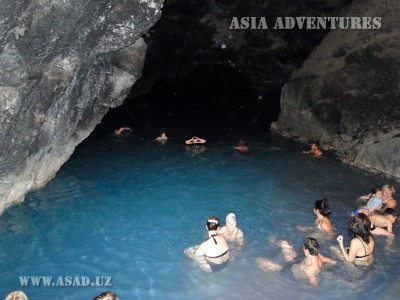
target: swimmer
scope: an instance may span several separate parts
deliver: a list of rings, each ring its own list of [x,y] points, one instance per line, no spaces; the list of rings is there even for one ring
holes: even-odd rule
[[[397,216],[397,214],[395,210],[391,208],[388,208],[384,210],[383,215],[373,215],[369,217],[370,221],[379,228],[377,228],[371,231],[372,234],[377,235],[381,235],[394,236],[393,231],[393,224],[396,220]],[[382,228],[387,228],[387,230],[386,230]]]
[[[323,156],[323,152],[322,151],[319,147],[318,143],[316,142],[315,142],[311,144],[311,150],[307,151],[303,151],[303,153],[307,154],[311,154],[315,157],[319,158]]]
[[[28,298],[24,292],[20,291],[16,291],[9,293],[5,298],[4,300],[28,300]]]
[[[328,200],[324,198],[324,199],[315,201],[315,205],[314,208],[314,212],[317,217],[315,223],[317,226],[317,228],[323,230],[327,232],[331,232],[333,231],[333,227],[330,220],[331,210],[330,211]]]
[[[371,197],[366,205],[359,207],[354,210],[352,214],[355,215],[359,213],[363,214],[367,216],[370,216],[375,214],[375,211],[379,210],[382,206],[382,199],[378,197],[374,196],[375,197]]]
[[[319,244],[317,240],[311,237],[305,239],[303,246],[303,250],[305,257],[301,263],[293,265],[291,269],[296,278],[301,278],[306,277],[312,285],[318,285],[317,276],[321,269],[323,263],[329,263],[334,264],[337,262],[329,258],[324,256],[318,252],[319,248]],[[279,271],[283,268],[280,265],[263,258],[258,258],[256,261],[260,268],[265,271],[266,270]],[[285,239],[279,242],[286,261],[290,261],[294,259],[297,255],[294,250]]]
[[[114,135],[118,136],[130,134],[129,133],[133,130],[129,127],[122,127],[118,129],[115,129],[114,131]]]
[[[116,294],[111,291],[107,291],[105,292],[104,292],[97,296],[92,299],[94,300],[119,300],[119,299]]]
[[[395,189],[392,184],[387,184],[382,187],[382,198],[385,208],[395,208],[397,204],[397,202],[393,197],[392,195],[395,193]]]
[[[373,260],[374,240],[371,233],[371,222],[367,216],[361,213],[358,213],[351,218],[348,225],[349,235],[351,239],[350,246],[348,250],[344,248],[343,241],[343,235],[339,235],[337,239],[343,256],[346,261],[358,265],[363,265],[367,266],[372,264]]]
[[[217,271],[221,269],[227,265],[229,258],[229,248],[225,239],[223,235],[217,233],[220,228],[220,222],[218,218],[212,216],[208,218],[206,225],[206,230],[207,228],[209,238],[198,246],[194,247],[190,247],[184,251],[186,255],[194,259],[200,260],[205,259],[206,265],[200,261],[199,262],[201,267],[205,270],[209,272],[213,271]]]
[[[241,152],[249,152],[249,148],[246,146],[244,141],[240,140],[237,145],[238,146],[236,146],[233,148]]]
[[[242,230],[237,227],[236,219],[236,215],[233,213],[229,213],[226,217],[225,224],[218,232],[218,233],[223,235],[227,241],[235,241],[240,245],[242,245],[244,240],[244,235]]]
[[[158,137],[153,141],[156,141],[160,143],[161,144],[165,144],[168,138],[166,135],[166,133],[165,129],[162,129],[159,137]]]
[[[190,145],[204,144],[207,141],[204,139],[198,138],[197,136],[193,136],[192,138],[185,141],[185,144]]]

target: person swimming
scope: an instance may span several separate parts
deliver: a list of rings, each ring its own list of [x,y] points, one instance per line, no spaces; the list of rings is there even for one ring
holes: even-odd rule
[[[303,153],[307,154],[311,154],[315,157],[319,158],[323,156],[323,152],[322,151],[319,147],[319,144],[316,142],[315,142],[311,144],[311,149],[307,151],[303,151]]]
[[[247,153],[249,152],[249,148],[248,148],[243,140],[239,140],[237,144],[234,148],[235,149],[243,153]]]
[[[346,249],[343,244],[343,235],[339,235],[337,239],[343,256],[346,261],[352,263],[359,265],[368,265],[372,264],[373,260],[374,240],[371,233],[371,221],[365,214],[359,213],[353,216],[350,220],[348,225],[349,235],[351,239],[350,243],[350,247]]]
[[[226,240],[230,241],[234,241],[243,242],[243,238],[244,236],[243,231],[239,228],[237,227],[236,216],[234,213],[230,213],[226,215],[225,226],[221,227],[218,233],[222,234],[225,238]]]
[[[329,263],[334,264],[336,262],[330,258],[324,256],[318,252],[319,248],[319,244],[317,240],[311,237],[304,239],[303,250],[305,257],[300,263],[292,265],[291,270],[295,277],[299,279],[302,278],[307,278],[311,284],[316,285],[318,284],[317,277],[322,267],[323,263]],[[286,261],[289,262],[295,259],[297,255],[293,247],[285,240],[280,240],[279,244],[282,250],[282,254],[283,254]],[[279,271],[284,267],[265,258],[258,258],[256,261],[260,268],[264,271]]]
[[[373,215],[374,213],[382,207],[382,199],[376,196],[374,196],[369,199],[367,204],[363,206],[356,208],[352,213],[352,215],[357,215],[355,214],[361,213],[367,216]]]
[[[206,140],[204,139],[198,138],[197,136],[193,136],[192,138],[185,141],[185,144],[189,145],[193,145],[202,144],[206,143]]]
[[[330,220],[330,216],[332,212],[329,206],[328,200],[324,198],[325,199],[318,200],[315,202],[314,211],[317,217],[315,223],[317,226],[317,228],[328,232],[332,232],[333,228],[332,224]]]
[[[159,142],[159,143],[164,145],[166,142],[168,138],[166,135],[166,132],[164,128],[162,128],[161,131],[160,136],[153,140],[158,142]]]
[[[229,260],[229,248],[225,239],[223,235],[217,233],[220,227],[220,222],[218,218],[213,216],[210,216],[207,221],[206,226],[208,233],[209,238],[198,246],[194,247],[190,247],[183,252],[190,257],[195,259],[204,258],[208,266],[206,266],[200,262],[200,266],[205,270],[214,272],[219,270],[226,266]]]
[[[120,127],[122,128],[115,129],[113,133],[116,136],[125,136],[129,134],[132,130],[130,127]]]

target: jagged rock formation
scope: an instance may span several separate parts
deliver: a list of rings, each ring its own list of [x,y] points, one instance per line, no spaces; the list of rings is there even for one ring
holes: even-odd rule
[[[325,149],[335,150],[339,157],[346,162],[368,170],[380,172],[400,180],[400,87],[400,7],[397,0],[369,0],[367,1],[355,1],[342,12],[342,16],[363,16],[382,17],[382,28],[374,30],[332,30],[304,63],[301,69],[295,72],[290,80],[284,87],[281,94],[281,111],[278,122],[272,124],[271,129],[287,136],[298,138],[305,141],[319,141]]]
[[[110,108],[119,106],[141,74],[147,47],[141,36],[160,19],[163,0],[68,0],[0,0],[0,213],[11,203],[22,200],[27,191],[42,186],[51,179],[73,152],[76,145],[86,138]]]

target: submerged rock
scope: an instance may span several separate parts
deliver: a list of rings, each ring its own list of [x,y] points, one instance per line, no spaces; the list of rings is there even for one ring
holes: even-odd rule
[[[381,25],[379,29],[332,30],[304,63],[301,69],[295,72],[290,80],[284,87],[281,94],[281,112],[278,121],[272,124],[271,129],[286,136],[297,138],[304,141],[319,141],[323,148],[334,150],[341,159],[348,163],[400,179],[400,96],[400,18],[400,7],[397,0],[369,0],[361,2],[355,1],[342,12],[341,16],[381,17]]]
[[[0,213],[12,203],[23,200],[24,194],[28,191],[42,186],[51,179],[73,152],[77,144],[87,137],[110,108],[120,105],[141,74],[147,47],[141,36],[160,19],[163,0],[142,0],[134,1],[100,0],[96,1],[84,0],[18,0],[12,1],[0,0]]]

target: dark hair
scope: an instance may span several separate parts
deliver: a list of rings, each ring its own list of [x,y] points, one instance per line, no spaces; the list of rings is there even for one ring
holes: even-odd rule
[[[104,292],[97,296],[92,299],[95,300],[104,300],[106,299],[115,300],[117,299],[117,295],[111,291],[107,291],[105,292]]]
[[[371,230],[371,221],[365,214],[359,213],[353,216],[349,221],[348,225],[349,235],[351,239],[355,238],[357,236],[361,238],[365,243],[369,244],[371,237],[372,239]]]
[[[329,218],[332,212],[329,206],[329,203],[327,199],[323,198],[323,199],[315,201],[315,209],[319,211],[321,215],[322,215]]]
[[[214,231],[218,230],[218,229],[220,226],[220,222],[218,218],[213,216],[210,216],[208,219],[207,223],[206,225],[208,230],[210,231]]]
[[[392,216],[397,218],[397,213],[394,209],[390,208],[388,208],[383,211],[383,215],[392,215]]]
[[[375,194],[380,191],[382,191],[382,188],[380,187],[375,187],[371,189],[371,194]]]
[[[304,244],[304,248],[308,250],[310,253],[310,254],[314,256],[318,254],[319,245],[318,241],[315,238],[309,237],[305,239]]]

